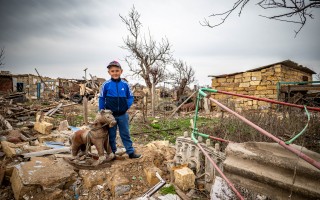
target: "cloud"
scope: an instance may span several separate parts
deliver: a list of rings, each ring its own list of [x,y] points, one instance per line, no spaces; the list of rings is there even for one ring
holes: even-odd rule
[[[280,61],[290,59],[320,72],[320,42],[317,38],[320,34],[320,14],[319,10],[314,10],[315,20],[309,20],[298,36],[294,39],[294,31],[298,27],[293,24],[275,21],[260,17],[259,14],[264,11],[252,3],[246,6],[240,18],[235,12],[222,26],[212,29],[201,26],[199,22],[214,12],[223,12],[233,3],[227,2],[203,0],[198,1],[184,0],[172,1],[122,0],[116,1],[54,0],[42,1],[0,0],[0,46],[4,46],[6,50],[5,61],[5,68],[15,73],[33,73],[36,66],[45,76],[73,78],[81,78],[83,74],[83,69],[87,67],[89,73],[107,78],[105,64],[115,59],[121,62],[125,70],[125,74],[129,74],[128,68],[123,61],[128,52],[120,48],[123,44],[123,39],[128,33],[125,26],[121,21],[119,14],[126,16],[133,5],[140,14],[143,25],[143,33],[148,35],[148,31],[158,40],[166,36],[172,45],[174,57],[183,60],[195,68],[197,78],[200,84],[207,85],[211,82],[207,75],[217,75],[242,71]]]

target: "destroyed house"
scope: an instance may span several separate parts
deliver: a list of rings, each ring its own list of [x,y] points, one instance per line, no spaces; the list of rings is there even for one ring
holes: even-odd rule
[[[55,79],[54,79],[47,77],[41,77],[31,74],[25,74],[13,75],[6,71],[1,71],[0,76],[0,90],[1,94],[6,94],[19,92],[24,93],[29,97],[32,99],[42,98],[47,99],[51,98],[55,96],[57,92],[57,87],[60,83]]]
[[[214,89],[252,96],[295,103],[299,103],[295,97],[307,95],[309,91],[316,91],[320,92],[320,85],[312,85],[312,75],[317,73],[306,67],[304,67],[290,60],[283,61],[241,72],[221,75],[211,75],[212,79],[212,88]],[[262,110],[270,108],[270,103],[254,100],[221,94],[214,94],[213,92],[212,97],[223,102],[233,104],[236,111],[249,110],[254,110],[258,109]]]

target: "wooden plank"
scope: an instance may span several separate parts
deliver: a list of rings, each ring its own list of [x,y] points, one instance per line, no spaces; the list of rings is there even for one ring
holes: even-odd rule
[[[320,85],[285,85],[281,86],[281,92],[287,92],[291,91],[289,92],[296,91],[304,91],[315,90],[319,90],[320,92]]]
[[[61,153],[70,153],[70,147],[62,147],[64,148],[54,149],[46,150],[35,152],[28,153],[22,154],[21,155],[25,158],[32,157],[36,157],[41,156],[54,154]]]

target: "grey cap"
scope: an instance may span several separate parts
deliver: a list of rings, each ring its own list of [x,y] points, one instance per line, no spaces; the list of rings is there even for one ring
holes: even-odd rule
[[[122,69],[120,63],[116,61],[113,61],[109,63],[107,67],[108,69],[112,66],[119,67],[121,69]]]

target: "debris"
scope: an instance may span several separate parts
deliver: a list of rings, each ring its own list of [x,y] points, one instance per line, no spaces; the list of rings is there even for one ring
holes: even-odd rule
[[[0,121],[3,125],[4,123],[4,127],[5,126],[7,130],[12,130],[13,129],[10,123],[1,115],[0,116]]]
[[[144,171],[147,178],[147,183],[148,181],[149,186],[153,186],[157,184],[160,180],[157,178],[156,173],[156,172],[159,173],[160,176],[162,176],[163,172],[158,168],[154,166],[155,167],[150,167],[144,168]]]
[[[108,186],[112,193],[113,197],[119,197],[125,193],[130,191],[131,189],[130,181],[121,173],[117,172],[116,171],[108,181]]]
[[[42,122],[35,122],[34,129],[40,133],[43,134],[50,134],[53,127],[53,125],[54,124],[50,123],[44,121]]]
[[[195,187],[195,183],[194,185],[195,180],[195,176],[192,170],[187,167],[185,167],[181,169],[178,169],[174,171],[175,183],[181,190],[186,191],[190,189]]]
[[[106,180],[108,176],[107,172],[106,171],[102,169],[103,170],[81,170],[80,169],[79,174],[83,181],[83,185],[85,189],[90,189],[95,186],[100,185],[102,185]]]
[[[15,144],[5,141],[1,141],[1,146],[7,157],[12,157],[18,155],[20,155],[22,152],[22,150]]]
[[[69,125],[67,120],[64,120],[60,122],[58,129],[60,131],[64,131],[68,130]]]
[[[159,196],[158,199],[163,200],[180,200],[180,197],[178,195],[174,194],[167,194],[163,196]],[[188,199],[183,199],[186,200]]]
[[[20,154],[25,158],[32,157],[36,157],[46,155],[48,155],[60,153],[70,153],[70,148],[68,147],[62,147],[64,148],[55,149],[45,150],[36,152],[28,153]]]
[[[56,111],[57,113],[58,109],[60,109],[62,105],[62,103],[61,103],[55,108],[51,109],[47,112],[44,114],[47,116],[52,116]]]
[[[62,188],[67,185],[74,182],[76,174],[71,166],[65,163],[62,159],[52,160],[53,159],[38,157],[40,158],[32,158],[30,162],[24,162],[15,166],[13,172],[11,179],[10,179],[15,198],[16,199],[61,199],[62,192],[60,188]]]

